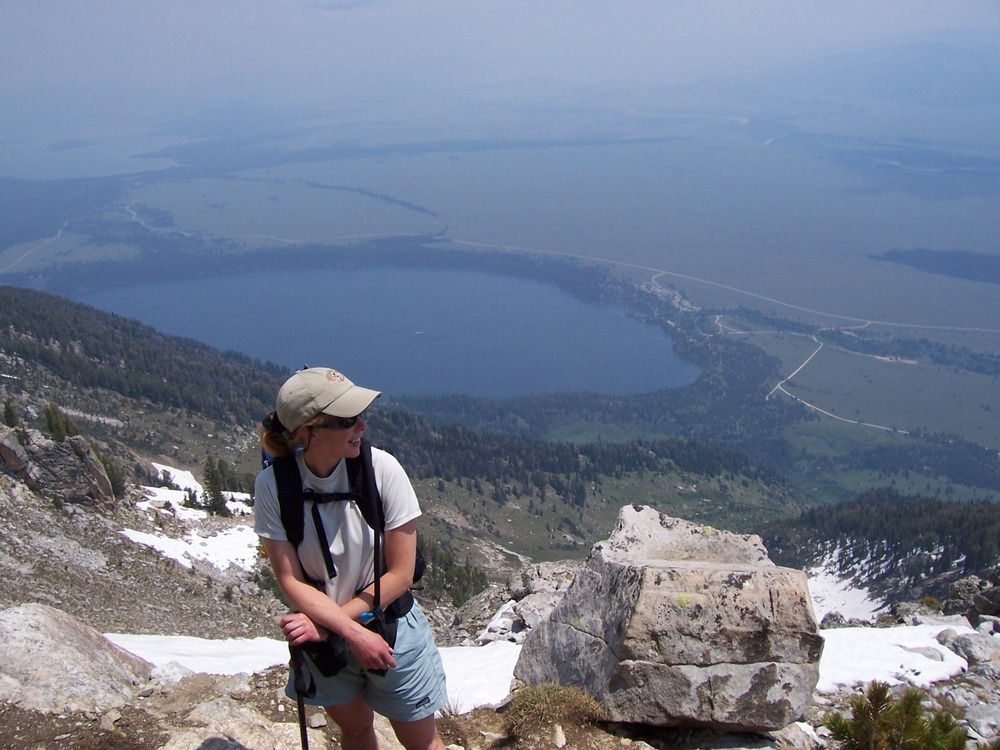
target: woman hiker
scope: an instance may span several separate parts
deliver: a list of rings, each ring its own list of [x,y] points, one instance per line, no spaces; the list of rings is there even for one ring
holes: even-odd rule
[[[376,750],[373,711],[388,718],[401,744],[408,750],[445,750],[436,729],[435,712],[448,702],[444,672],[431,630],[419,605],[414,602],[405,613],[393,618],[394,602],[410,602],[417,546],[416,522],[421,513],[415,492],[403,468],[391,454],[371,448],[371,465],[385,515],[382,543],[353,500],[327,501],[332,493],[351,493],[347,464],[362,455],[362,438],[367,426],[362,414],[381,393],[357,386],[339,372],[326,368],[310,368],[297,371],[278,391],[276,409],[264,420],[263,451],[286,465],[294,462],[301,480],[302,525],[298,547],[289,538],[283,518],[274,464],[261,471],[255,482],[255,526],[279,586],[295,612],[281,618],[280,624],[289,645],[306,653],[300,673],[293,669],[286,692],[291,697],[308,687],[308,704],[323,706],[340,729],[344,750]],[[395,637],[378,634],[386,620]],[[379,591],[373,583],[379,570]],[[374,560],[379,546],[381,561]]]

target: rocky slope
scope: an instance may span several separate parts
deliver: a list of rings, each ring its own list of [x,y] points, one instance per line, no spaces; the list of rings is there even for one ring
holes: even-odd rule
[[[104,632],[173,633],[205,637],[274,636],[273,618],[282,608],[273,595],[236,571],[221,571],[206,563],[195,563],[188,569],[148,547],[134,543],[121,533],[125,528],[157,534],[174,525],[177,536],[182,535],[182,522],[163,514],[152,515],[135,507],[144,496],[134,487],[122,498],[80,496],[77,502],[66,502],[65,497],[35,490],[7,474],[0,474],[0,526],[4,543],[0,557],[0,608],[29,601],[52,605]],[[62,466],[50,464],[44,469],[50,473],[70,473],[76,469],[73,453],[62,458]],[[28,448],[36,458],[50,441],[37,433],[29,433]],[[214,523],[226,525],[224,518]]]

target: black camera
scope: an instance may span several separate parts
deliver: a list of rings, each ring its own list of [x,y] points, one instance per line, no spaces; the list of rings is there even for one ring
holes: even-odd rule
[[[321,675],[325,677],[331,677],[335,675],[350,662],[350,650],[345,640],[340,635],[331,633],[324,641],[311,641],[301,646],[301,650],[309,659]]]

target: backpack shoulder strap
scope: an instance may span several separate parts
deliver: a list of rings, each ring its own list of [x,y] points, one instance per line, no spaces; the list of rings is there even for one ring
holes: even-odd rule
[[[362,437],[360,455],[355,459],[347,459],[351,493],[355,498],[364,517],[371,528],[376,531],[378,536],[384,535],[385,523],[385,510],[375,477],[372,459],[372,446]],[[426,568],[426,563],[422,550],[418,544],[412,581],[415,583],[421,580]],[[405,600],[406,594],[400,598]]]
[[[362,438],[360,454],[357,458],[346,459],[350,491],[356,501],[363,516],[370,527],[378,533],[383,533],[385,525],[384,510],[374,473],[371,444],[366,440]]]
[[[275,458],[272,464],[277,486],[279,506],[282,523],[288,540],[296,549],[303,539],[304,529],[304,504],[302,494],[301,476],[295,456],[291,455]]]

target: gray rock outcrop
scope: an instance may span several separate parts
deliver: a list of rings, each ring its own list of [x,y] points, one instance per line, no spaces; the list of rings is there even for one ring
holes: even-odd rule
[[[24,482],[33,488],[38,484],[34,476],[27,453],[20,443],[17,431],[5,425],[0,425],[0,469],[11,476]]]
[[[1000,586],[993,586],[983,590],[973,599],[973,605],[975,609],[976,615],[1000,616]]]
[[[57,609],[39,604],[25,604],[0,611],[0,700],[24,708],[50,713],[69,711],[102,712],[128,704],[148,681],[152,665],[113,644],[97,632]]]
[[[955,631],[949,629],[938,634],[937,641],[966,660],[971,667],[992,662],[1000,663],[1000,638],[978,633],[958,635]]]
[[[258,685],[263,678],[242,674],[226,676],[192,673],[175,663],[159,669],[107,640],[103,636],[67,614],[45,605],[27,604],[0,611],[0,703],[35,713],[35,721],[45,723],[68,713],[87,726],[90,735],[108,738],[108,746],[125,747],[120,737],[112,739],[117,724],[128,710],[145,712],[161,736],[145,738],[161,750],[186,750],[190,748],[282,748],[299,746],[299,729],[294,708],[280,690]],[[387,719],[379,717],[375,725],[381,748],[402,750]],[[323,731],[310,731],[309,745],[318,750],[335,746]],[[271,694],[269,716],[253,703],[254,693]],[[321,709],[312,709],[311,726],[324,726]],[[273,670],[283,685],[284,669]]]
[[[54,441],[33,430],[23,431],[24,447],[18,439],[18,431],[5,426],[0,426],[0,470],[50,498],[63,502],[113,507],[115,500],[112,484],[103,465],[86,439],[80,436],[70,436],[61,441]]]
[[[966,616],[974,625],[983,617],[993,617],[1000,616],[1000,571],[994,571],[991,576],[985,578],[974,575],[965,577],[958,580],[951,586],[948,597],[943,604],[942,608],[945,614],[960,614]]]
[[[724,730],[761,731],[778,729],[800,718],[810,704],[818,673],[822,644],[803,572],[774,566],[758,537],[720,531],[668,517],[649,507],[627,506],[620,513],[617,527],[609,539],[595,545],[586,563],[550,616],[527,635],[514,675],[526,683],[555,682],[582,686],[600,702],[611,720],[665,726],[707,726]]]
[[[115,501],[112,485],[103,466],[87,441],[79,436],[71,436],[60,442],[44,439],[39,440],[33,447],[32,463],[40,491],[50,497],[57,497],[64,502],[112,507]]]
[[[494,615],[472,643],[480,645],[498,640],[505,640],[522,644],[528,632],[549,617],[551,613],[571,584],[576,574],[583,567],[579,561],[537,562],[513,572],[508,581],[507,588],[511,597],[502,607],[493,609]]]

